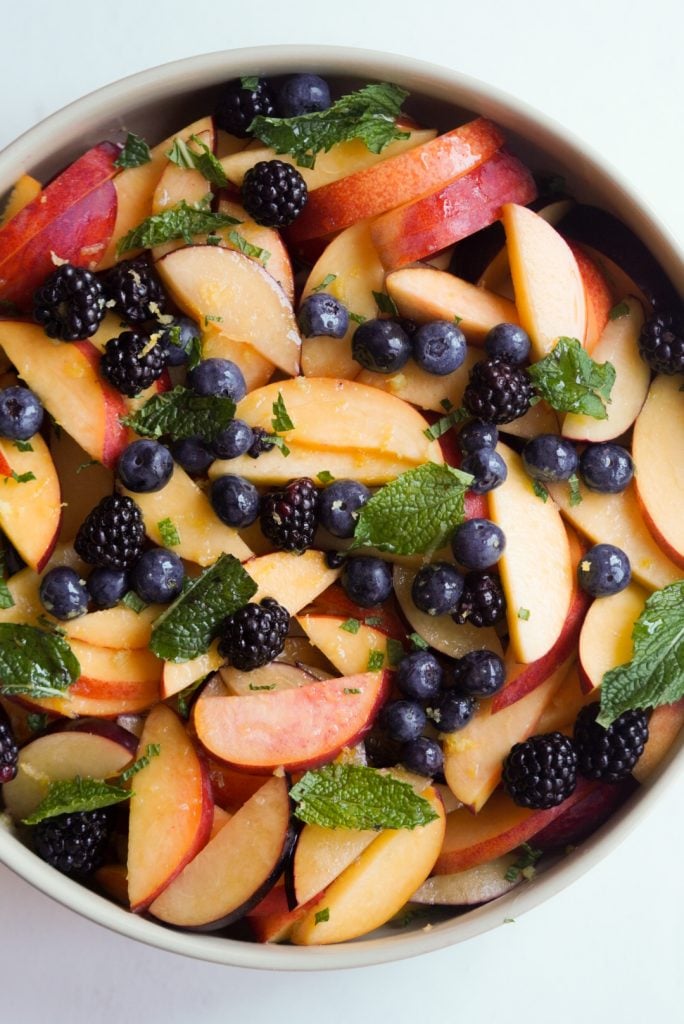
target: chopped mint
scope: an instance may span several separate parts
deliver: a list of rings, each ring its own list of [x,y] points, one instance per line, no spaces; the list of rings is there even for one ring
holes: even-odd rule
[[[164,546],[169,547],[177,546],[181,541],[180,535],[173,521],[169,517],[158,522],[158,527]]]
[[[579,413],[601,420],[607,418],[606,403],[610,403],[612,390],[616,374],[613,365],[608,362],[599,365],[592,359],[577,339],[560,336],[554,348],[545,358],[529,367],[528,372],[540,397],[546,400],[555,411]]]
[[[46,819],[62,814],[93,810],[113,805],[129,799],[131,794],[129,789],[101,780],[76,776],[74,779],[50,782],[45,796],[33,813],[23,820],[23,824],[34,825]]]
[[[58,625],[56,621],[41,613],[36,617],[36,623],[45,631],[60,636],[65,636],[66,632],[64,628]]]
[[[268,250],[255,245],[249,242],[245,237],[235,230],[231,230],[228,237],[231,243],[242,253],[249,257],[256,259],[265,265],[270,258],[271,254]]]
[[[327,828],[366,829],[410,829],[427,824],[438,817],[428,801],[416,794],[412,786],[390,775],[372,768],[332,763],[314,771],[308,771],[290,791],[290,795],[297,805],[295,814],[300,820]]]
[[[261,684],[261,685],[249,683],[248,687],[250,691],[269,691],[274,690],[276,685],[275,683],[269,684]]]
[[[542,851],[534,848],[526,842],[520,845],[518,859],[508,867],[504,875],[505,880],[511,882],[517,881],[523,877],[529,879],[533,876],[536,863],[542,855]]]
[[[149,146],[144,139],[132,132],[128,132],[124,145],[118,157],[114,163],[114,166],[124,169],[137,167],[145,164],[151,162],[152,158]]]
[[[469,417],[469,414],[462,406],[449,412],[423,431],[424,435],[431,441],[436,440],[440,437]]]
[[[364,618],[364,624],[368,626],[375,627],[379,627],[383,625],[383,620],[382,616],[368,616]]]
[[[473,477],[449,466],[427,463],[414,469],[407,470],[381,489],[361,508],[355,529],[353,547],[368,546],[403,555],[432,553],[442,547],[455,528],[465,520],[464,497]]]
[[[251,91],[257,90],[260,81],[259,76],[247,76],[240,79],[241,85],[242,88]]]
[[[568,479],[568,483],[570,491],[570,497],[569,501],[570,507],[575,507],[583,501],[579,480],[576,474],[572,474]]]
[[[176,138],[170,151],[166,153],[167,158],[179,167],[197,170],[208,182],[220,188],[226,187],[228,180],[220,162],[206,143],[196,135],[192,135],[191,140],[198,149],[193,150],[182,138]]]
[[[416,632],[413,632],[407,636],[412,646],[416,650],[425,650],[429,649],[430,644]]]
[[[516,923],[516,919],[512,917],[506,917],[503,919],[503,923],[506,924]]]
[[[394,929],[400,929],[405,928],[417,921],[428,917],[430,913],[430,907],[411,907],[407,906],[387,922],[387,927]]]
[[[135,591],[131,590],[125,594],[121,600],[121,604],[138,614],[139,614],[148,606],[138,595]]]
[[[312,292],[316,293],[320,292],[324,290],[337,279],[338,274],[329,273],[323,278],[319,284],[312,288]]]
[[[358,619],[354,618],[349,618],[341,624],[339,628],[351,634],[357,634],[359,631],[361,623]]]
[[[294,425],[287,411],[283,397],[279,390],[277,399],[273,404],[272,409],[273,413],[272,424],[273,431],[282,432],[294,429]]]
[[[99,464],[99,460],[92,459],[82,463],[78,466],[76,471],[77,475],[78,475],[86,469]]]
[[[394,638],[388,638],[387,643],[387,660],[390,666],[394,668],[400,663],[404,656],[404,648],[400,641],[399,641]]]
[[[202,356],[202,343],[198,333],[192,337],[187,348],[187,367],[188,371],[193,369],[200,363]],[[165,341],[169,344],[182,348],[181,335],[181,330],[179,324],[173,324],[165,334]]]
[[[397,316],[399,311],[394,300],[388,293],[373,291],[373,296],[379,311],[390,316]]]
[[[48,715],[44,713],[29,713],[26,720],[28,728],[33,734],[41,732],[46,728],[49,720]]]
[[[379,671],[382,669],[384,662],[384,653],[379,650],[371,650],[368,657],[367,672],[374,672]]]
[[[528,621],[530,618],[530,610],[521,606],[518,610],[517,614],[517,618],[523,621]]]
[[[324,470],[317,473],[317,478],[321,484],[326,485],[334,481],[335,477],[328,470]]]
[[[15,470],[11,470],[10,476],[5,476],[4,480],[5,484],[11,479],[21,484],[37,480],[34,472],[29,471],[22,474],[17,474]]]
[[[362,691],[358,688],[354,688],[346,687],[342,690],[344,695],[359,695]]]
[[[137,758],[135,762],[122,772],[119,778],[120,783],[127,782],[136,774],[148,765],[153,757],[159,756],[161,749],[160,744],[147,744],[144,754]]]
[[[69,646],[62,637],[29,625],[10,623],[0,623],[0,693],[5,695],[26,694],[35,697],[64,697],[69,686],[79,678],[81,671],[79,663]]]
[[[611,321],[621,318],[629,314],[630,310],[628,303],[623,301],[614,306],[610,311],[609,316]]]
[[[286,457],[290,455],[290,449],[285,442],[284,438],[277,434],[266,434],[265,437],[272,441],[274,446],[278,448],[283,456]]]
[[[190,684],[177,694],[177,709],[182,718],[187,719],[189,716],[191,699],[195,693],[204,682],[209,674],[204,674]]]
[[[677,581],[648,596],[642,612],[633,627],[632,637],[634,646],[632,658],[628,663],[609,670],[603,677],[598,722],[607,727],[623,712],[633,709],[647,709],[674,703],[684,697],[684,581]]]
[[[216,562],[195,579],[187,588],[159,617],[154,623],[150,645],[152,652],[162,659],[176,663],[188,661],[206,652],[218,632],[221,622],[228,616],[247,603],[257,590],[257,586],[235,557],[223,553]]]
[[[450,412],[454,408],[453,404],[449,398],[445,398],[440,401],[441,406],[446,412]]]
[[[360,325],[366,322],[368,318],[360,314],[350,311],[348,314],[350,320]]]
[[[34,451],[33,447],[29,441],[18,440],[14,440],[13,445],[18,451],[23,452],[32,452]]]
[[[120,240],[117,245],[117,255],[136,249],[148,248],[181,238],[188,244],[192,243],[194,235],[210,233],[220,228],[241,223],[237,218],[211,211],[207,199],[201,205],[191,206],[185,200],[158,214],[150,216]]]
[[[206,328],[211,322],[222,323],[223,321],[223,317],[219,315],[206,314],[204,318],[204,324]]]
[[[6,570],[6,560],[4,551],[0,550],[0,610],[6,610],[15,606],[15,603],[4,575]]]
[[[408,92],[390,83],[369,84],[357,91],[344,95],[325,110],[290,118],[281,118],[258,116],[251,122],[248,132],[279,154],[288,153],[294,157],[300,166],[314,168],[317,153],[330,150],[336,143],[359,138],[372,153],[380,153],[392,140],[409,138],[409,132],[398,130],[396,121]]]
[[[200,396],[190,389],[182,386],[177,386],[171,391],[153,395],[142,407],[129,416],[121,418],[121,422],[144,437],[158,438],[164,435],[177,440],[199,435],[210,442],[232,421],[236,405],[231,399],[217,396]]]
[[[453,323],[457,326],[462,322],[463,318],[457,315],[454,315],[453,319]]]
[[[214,234],[208,234],[206,239],[205,244],[213,246],[220,246],[222,241],[221,236]]]
[[[321,923],[329,921],[330,915],[329,910],[330,909],[326,907],[315,913],[314,923],[317,925]]]
[[[548,489],[546,487],[541,481],[535,480],[531,480],[531,486],[534,493],[539,498],[545,503],[548,501],[549,495]]]

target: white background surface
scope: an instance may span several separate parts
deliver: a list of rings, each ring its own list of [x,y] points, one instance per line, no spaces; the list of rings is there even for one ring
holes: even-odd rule
[[[681,865],[684,854],[683,784],[679,779],[670,796],[615,854],[568,890],[516,922],[465,945],[399,964],[340,973],[267,975],[199,963],[143,947],[77,918],[0,867],[0,1019],[18,1024],[117,1023],[130,1018],[150,1024],[289,1021],[339,1023],[355,1020],[498,1022],[667,1022],[680,1019],[684,1000],[681,929],[684,906]],[[273,0],[167,0],[163,3],[121,0],[111,4],[66,0],[13,5],[1,0],[5,41],[0,68],[0,146],[58,107],[107,82],[158,63],[217,49],[280,42],[342,43],[403,53],[445,64],[488,80],[544,110],[602,151],[631,181],[684,244],[682,101],[684,97],[684,17],[679,0],[654,0],[637,6],[614,0],[575,0],[571,5],[532,0],[491,0],[480,4],[352,0],[335,3]]]

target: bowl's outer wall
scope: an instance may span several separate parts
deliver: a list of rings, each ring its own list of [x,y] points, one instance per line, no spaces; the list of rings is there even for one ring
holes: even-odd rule
[[[62,109],[33,128],[0,153],[0,195],[6,193],[22,172],[30,172],[45,182],[90,146],[106,138],[122,140],[126,130],[133,130],[153,143],[212,109],[217,85],[242,74],[280,75],[305,70],[317,71],[341,87],[363,80],[391,80],[407,88],[412,95],[405,108],[420,119],[443,130],[475,113],[493,118],[506,129],[513,149],[536,168],[562,174],[577,197],[592,201],[621,217],[655,253],[679,291],[684,295],[684,257],[681,247],[616,171],[550,119],[488,85],[448,69],[396,55],[341,47],[281,46],[218,52],[157,67],[109,85]],[[560,891],[616,847],[665,793],[674,774],[684,768],[684,736],[680,740],[652,780],[579,849],[528,884],[490,904],[425,929],[418,926],[339,946],[312,948],[259,945],[214,936],[176,932],[127,911],[49,868],[16,839],[8,822],[0,818],[0,860],[40,890],[78,913],[118,932],[157,947],[200,959],[238,966],[282,970],[309,970],[365,966],[414,956],[463,941],[517,916]]]

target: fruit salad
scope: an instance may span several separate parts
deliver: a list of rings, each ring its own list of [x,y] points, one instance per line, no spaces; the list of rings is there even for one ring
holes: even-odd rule
[[[660,767],[684,722],[684,483],[677,471],[684,438],[684,315],[673,285],[640,240],[610,213],[576,201],[560,179],[534,177],[500,127],[478,115],[441,133],[413,119],[411,96],[391,83],[369,83],[343,94],[312,73],[275,79],[247,76],[217,88],[214,110],[161,141],[136,135],[95,145],[47,183],[21,176],[7,200],[0,229],[0,531],[0,778],[5,818],[19,839],[56,870],[161,924],[263,942],[337,944],[417,917],[460,913],[529,884],[544,862],[583,841]]]

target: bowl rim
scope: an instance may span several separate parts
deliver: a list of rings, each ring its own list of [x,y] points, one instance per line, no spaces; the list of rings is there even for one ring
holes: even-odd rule
[[[275,75],[310,69],[323,74],[350,75],[365,79],[388,79],[434,99],[448,101],[493,118],[561,159],[575,161],[585,176],[609,187],[623,217],[666,266],[675,284],[684,293],[684,250],[636,189],[591,146],[534,107],[478,79],[443,66],[394,53],[344,46],[290,44],[222,50],[165,63],[110,83],[65,106],[19,136],[0,152],[0,194],[43,157],[77,142],[86,125],[107,132],[123,106],[144,95],[147,103],[163,98],[171,88],[177,93],[219,83],[248,70]],[[451,946],[496,927],[554,896],[617,847],[664,797],[675,778],[675,763],[684,767],[684,737],[681,733],[662,765],[638,792],[573,854],[506,896],[445,922],[407,933],[328,946],[300,947],[250,943],[214,935],[176,931],[131,913],[52,869],[24,847],[9,829],[0,828],[0,861],[29,883],[66,907],[111,930],[154,947],[206,961],[234,966],[274,970],[323,970],[360,967],[401,960]]]

